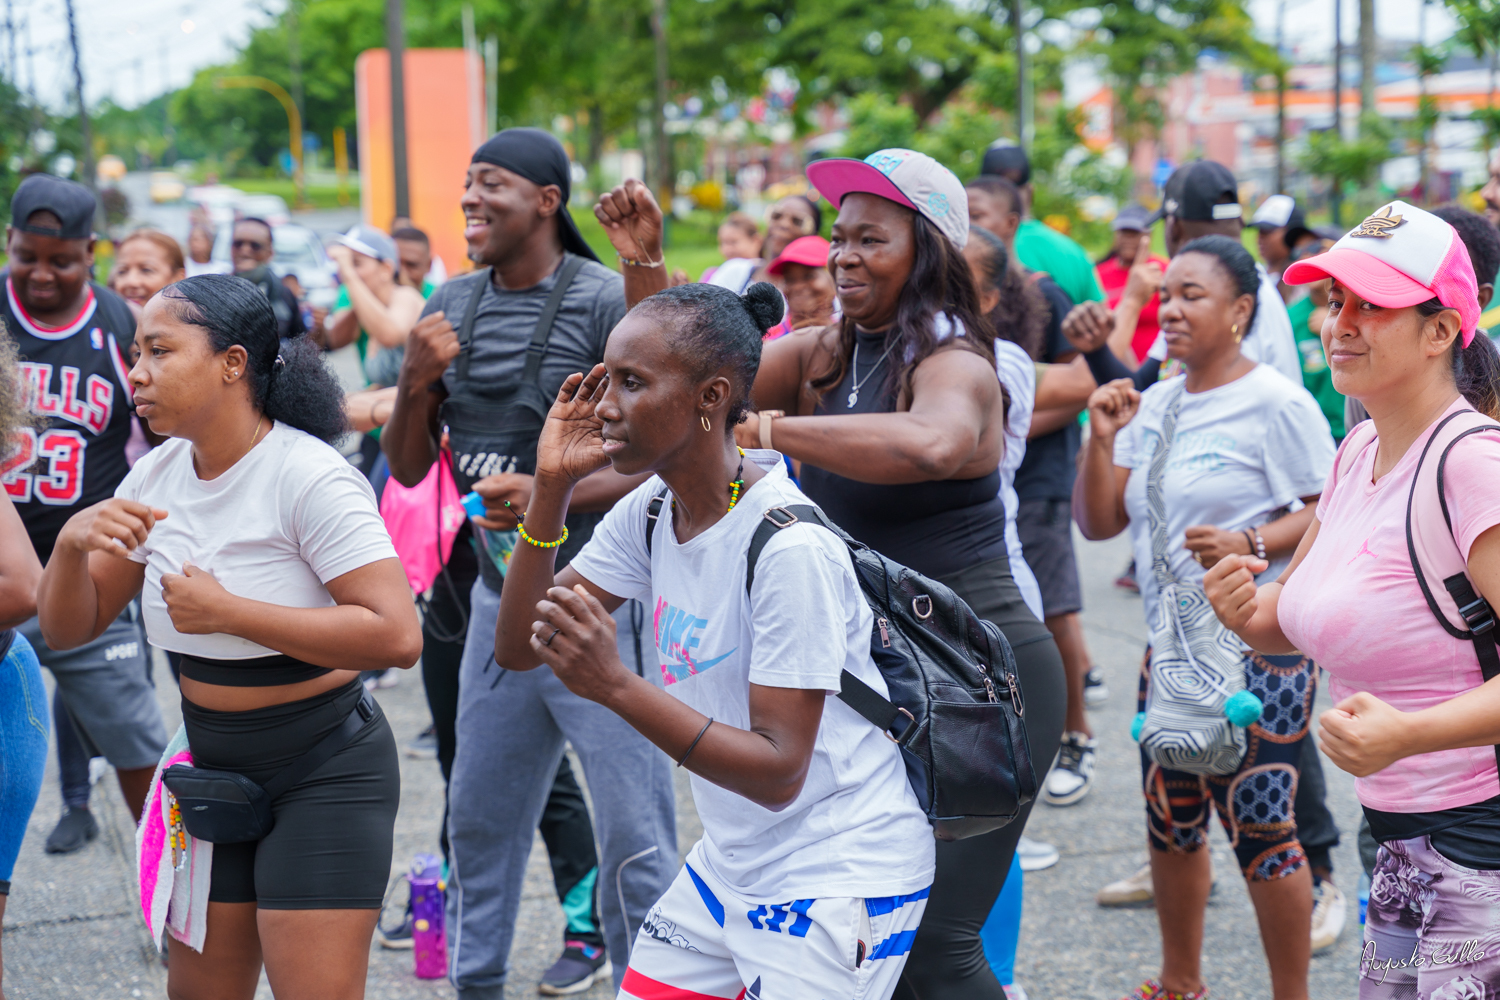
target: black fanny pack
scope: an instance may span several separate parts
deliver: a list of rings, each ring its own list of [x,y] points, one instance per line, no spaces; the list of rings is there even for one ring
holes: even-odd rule
[[[227,844],[256,841],[265,837],[275,825],[270,803],[314,771],[344,747],[375,716],[376,706],[369,692],[362,692],[360,700],[341,724],[304,754],[277,773],[263,786],[236,772],[205,769],[186,764],[173,764],[162,773],[162,782],[177,799],[183,824],[188,834],[196,839],[216,844]]]

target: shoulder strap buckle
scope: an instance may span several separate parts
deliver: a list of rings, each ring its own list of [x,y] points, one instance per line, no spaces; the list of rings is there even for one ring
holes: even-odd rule
[[[1494,629],[1497,623],[1493,610],[1485,599],[1476,595],[1472,602],[1459,606],[1458,610],[1460,615],[1469,627],[1470,632],[1474,635],[1481,635]]]
[[[774,507],[766,510],[763,515],[764,519],[779,529],[783,529],[799,522],[798,516],[784,507]]]

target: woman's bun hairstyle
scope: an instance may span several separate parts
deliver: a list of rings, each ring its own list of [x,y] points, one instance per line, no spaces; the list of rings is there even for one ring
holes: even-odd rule
[[[753,323],[763,336],[771,328],[782,320],[785,310],[784,300],[778,289],[768,282],[756,282],[740,298]]]
[[[750,407],[749,395],[758,369],[763,339],[768,329],[782,318],[784,307],[780,292],[767,282],[753,284],[743,296],[721,287],[703,283],[691,283],[668,288],[643,300],[634,309],[668,321],[674,354],[681,359],[693,380],[700,381],[721,371],[727,372],[732,382],[732,396],[726,416],[726,432],[742,421]]]

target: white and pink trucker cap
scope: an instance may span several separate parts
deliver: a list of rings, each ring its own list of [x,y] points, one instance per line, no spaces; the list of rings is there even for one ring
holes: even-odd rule
[[[836,207],[849,193],[866,193],[879,196],[914,210],[930,221],[961,250],[966,244],[969,225],[967,195],[964,186],[952,172],[929,156],[910,149],[894,148],[877,151],[864,159],[834,158],[815,161],[807,166],[808,181]]]
[[[1365,300],[1382,307],[1400,308],[1419,304],[1434,298],[1460,313],[1463,347],[1467,347],[1474,337],[1480,313],[1477,282],[1470,256],[1457,231],[1448,223],[1430,213],[1401,201],[1392,201],[1375,212],[1324,253],[1290,265],[1282,278],[1289,284],[1305,284],[1331,276]]]

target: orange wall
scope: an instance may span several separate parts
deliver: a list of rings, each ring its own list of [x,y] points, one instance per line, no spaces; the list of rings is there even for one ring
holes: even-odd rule
[[[405,51],[404,78],[409,207],[414,224],[430,236],[434,253],[442,258],[450,274],[469,270],[460,204],[464,176],[474,150],[484,139],[483,75],[480,58],[461,49],[413,49]],[[390,96],[389,57],[386,49],[371,49],[356,58],[355,73],[362,214],[365,222],[387,230],[394,215],[394,191]]]

